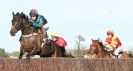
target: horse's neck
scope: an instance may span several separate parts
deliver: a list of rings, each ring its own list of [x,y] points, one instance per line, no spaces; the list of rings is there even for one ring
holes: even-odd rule
[[[22,31],[22,35],[28,35],[33,33],[33,27],[31,26],[27,26],[29,27],[23,27],[25,28],[20,31]]]

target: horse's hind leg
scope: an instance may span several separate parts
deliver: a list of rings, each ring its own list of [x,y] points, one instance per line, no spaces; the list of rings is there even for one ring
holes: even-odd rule
[[[55,49],[53,55],[52,53],[52,57],[59,57],[58,54],[57,49]]]
[[[57,57],[56,51],[54,51],[54,53],[50,56],[54,57]]]
[[[62,57],[62,53],[60,47],[56,47],[54,53],[52,57]]]

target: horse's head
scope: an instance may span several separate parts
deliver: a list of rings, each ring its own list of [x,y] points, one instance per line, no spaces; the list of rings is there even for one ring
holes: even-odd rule
[[[13,11],[12,16],[13,14],[12,25],[10,32],[11,36],[15,36],[15,34],[18,33],[16,32],[20,30],[20,17],[19,12],[15,14],[14,13]]]
[[[10,32],[11,36],[15,36],[16,33],[23,28],[24,24],[23,23],[27,22],[25,21],[29,19],[28,18],[25,14],[17,12],[15,15],[13,11],[12,16],[13,14],[12,25]]]
[[[92,38],[92,43],[90,44],[90,48],[88,52],[90,54],[97,54],[98,52],[103,50],[104,49],[103,46],[102,41],[101,43],[99,39],[97,40],[93,40]]]

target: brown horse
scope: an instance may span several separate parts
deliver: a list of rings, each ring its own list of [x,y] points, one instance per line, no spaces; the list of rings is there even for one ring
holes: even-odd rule
[[[62,57],[62,53],[60,47],[53,42],[52,40],[48,40],[48,42],[45,42],[41,49],[40,54],[39,52],[40,57]]]
[[[51,42],[53,46],[48,46],[50,45],[44,44],[42,46],[43,41],[43,37],[45,39],[47,39],[48,35],[47,37],[47,33],[44,34],[46,35],[44,35],[37,33],[35,29],[33,28],[35,27],[32,27],[28,20],[28,16],[27,16],[23,13],[19,13],[19,12],[15,14],[14,13],[13,11],[12,27],[10,31],[11,36],[15,36],[16,33],[20,30],[21,30],[22,35],[20,39],[20,41],[21,45],[19,58],[21,59],[24,53],[26,52],[28,53],[26,57],[27,58],[28,58],[33,55],[40,55],[42,57],[51,57],[49,56],[58,57],[62,57],[60,48],[59,47],[54,44],[56,43]]]
[[[96,54],[96,57],[99,58],[116,58],[112,55],[113,53],[113,51],[108,52],[104,49],[106,48],[103,44],[103,43],[98,40],[93,40],[92,38],[92,43],[90,44],[90,48],[88,52],[88,53],[92,55],[95,54]],[[129,58],[129,54],[127,52],[123,52],[120,54],[120,58]]]

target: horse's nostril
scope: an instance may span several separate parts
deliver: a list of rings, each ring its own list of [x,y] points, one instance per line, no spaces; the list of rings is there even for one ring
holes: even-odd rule
[[[10,33],[10,35],[13,36],[15,36],[15,32],[14,34],[11,30]]]
[[[11,34],[10,32],[11,36],[15,36],[12,32]]]

